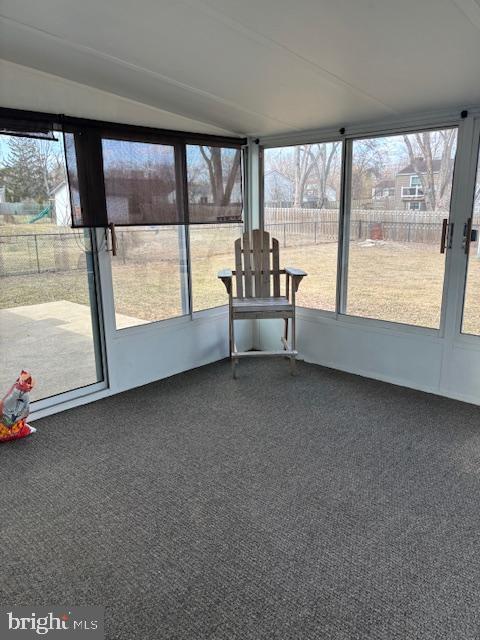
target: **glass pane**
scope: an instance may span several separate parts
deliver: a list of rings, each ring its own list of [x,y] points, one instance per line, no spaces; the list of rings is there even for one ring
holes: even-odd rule
[[[99,382],[103,377],[100,352],[95,285],[95,272],[90,232],[71,230],[70,204],[65,175],[63,144],[61,140],[43,140],[21,137],[0,136],[0,397],[9,389],[23,368],[29,370],[37,382],[32,394],[33,401]]]
[[[117,255],[112,258],[112,276],[115,306],[116,328],[121,329],[166,319],[188,313],[188,286],[184,226],[161,226],[159,227],[140,227],[116,228],[117,248]]]
[[[240,149],[195,145],[187,145],[187,167],[189,218],[191,223],[242,222],[242,208],[241,153]]]
[[[475,241],[470,243],[470,248],[469,252],[464,304],[463,315],[463,322],[462,331],[465,333],[480,335],[480,243],[478,237],[480,233],[480,155],[477,170],[472,219],[472,229],[477,232],[477,237]]]
[[[177,209],[175,170],[175,151],[173,146],[149,143],[104,139],[102,144],[108,222],[118,225],[171,224],[184,221]]]
[[[280,241],[280,266],[293,266],[304,269],[309,276],[304,279],[297,295],[297,304],[306,307],[335,311],[336,299],[337,259],[342,146],[339,142],[264,149],[264,210],[265,230]]]
[[[427,327],[438,328],[440,321],[445,261],[445,254],[439,253],[443,220],[448,219],[457,139],[457,129],[448,129],[358,140],[353,141],[351,181],[351,208],[346,263],[348,267],[348,286],[345,310],[348,314]]]
[[[235,269],[234,242],[243,233],[243,225],[190,225],[190,238],[193,310],[197,311],[228,304],[228,297],[224,285],[217,277],[218,271],[225,268]]]

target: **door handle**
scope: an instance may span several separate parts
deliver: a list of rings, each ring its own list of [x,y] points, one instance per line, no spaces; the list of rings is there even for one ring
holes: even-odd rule
[[[116,236],[115,225],[111,222],[108,226],[109,230],[110,228],[111,236],[111,248],[112,256],[116,256],[117,254],[117,240]]]
[[[443,254],[445,253],[446,247],[447,228],[448,224],[448,218],[444,218],[442,222],[442,229],[440,247],[440,253]]]
[[[466,255],[468,255],[471,241],[475,241],[477,236],[477,232],[472,230],[472,219],[470,216],[464,226],[464,251]]]

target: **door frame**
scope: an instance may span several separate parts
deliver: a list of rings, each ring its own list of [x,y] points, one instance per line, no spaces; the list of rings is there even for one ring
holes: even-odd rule
[[[31,403],[31,415],[35,418],[54,412],[57,407],[67,408],[77,404],[79,400],[91,396],[103,395],[108,388],[109,384],[104,316],[104,297],[102,293],[102,271],[99,260],[98,241],[98,234],[92,228],[90,235],[92,244],[91,249],[95,288],[95,295],[96,327],[92,327],[97,368],[101,367],[103,374],[103,379],[98,382],[37,400]]]
[[[455,231],[450,256],[449,283],[447,294],[448,299],[446,337],[464,344],[480,343],[479,336],[462,333],[464,299],[469,257],[465,254],[463,229],[468,219],[472,216],[474,192],[476,183],[480,144],[480,115],[473,115],[465,119],[462,133],[464,137],[461,154],[459,159],[461,163],[459,174],[455,186],[454,200],[452,200],[452,209],[455,215]]]

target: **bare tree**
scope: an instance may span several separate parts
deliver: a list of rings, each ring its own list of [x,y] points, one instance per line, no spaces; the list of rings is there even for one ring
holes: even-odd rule
[[[352,163],[351,190],[352,200],[365,200],[370,201],[371,197],[371,189],[372,177],[376,180],[383,178],[385,173],[386,159],[387,153],[383,139],[363,139],[355,142]]]
[[[305,187],[313,167],[315,160],[315,158],[312,163],[312,154],[310,145],[299,145],[295,147],[294,162],[294,207],[301,207],[303,203]]]
[[[293,186],[293,207],[302,207],[306,188],[310,180],[314,180],[317,193],[318,205],[321,209],[327,199],[327,192],[337,160],[340,141],[330,143],[298,145],[294,147],[280,150],[276,156],[272,157],[269,163],[269,167],[275,170],[289,180]]]
[[[201,154],[207,166],[214,204],[219,205],[226,205],[230,204],[233,190],[237,179],[237,175],[239,170],[240,150],[237,148],[229,167],[222,156],[222,148],[218,147],[208,147],[200,146]],[[227,169],[228,174],[224,177],[224,169]]]
[[[312,163],[318,182],[318,207],[323,208],[327,199],[327,192],[332,171],[335,167],[336,161],[338,156],[337,153],[341,142],[337,141],[332,143],[315,145],[318,149],[318,153],[312,153]]]
[[[46,191],[50,193],[52,189],[65,178],[64,161],[61,146],[54,142],[47,140],[36,140],[40,168],[43,178]]]

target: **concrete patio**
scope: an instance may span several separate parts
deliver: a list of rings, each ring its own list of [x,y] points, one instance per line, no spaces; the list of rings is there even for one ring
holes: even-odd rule
[[[15,380],[22,368],[30,371],[36,380],[36,385],[30,399],[36,400],[95,383],[98,379],[95,361],[95,354],[90,307],[64,300],[59,301],[0,310],[0,346],[1,354],[0,381],[0,398],[6,393]],[[116,320],[122,328],[145,322],[135,318],[119,315]]]

